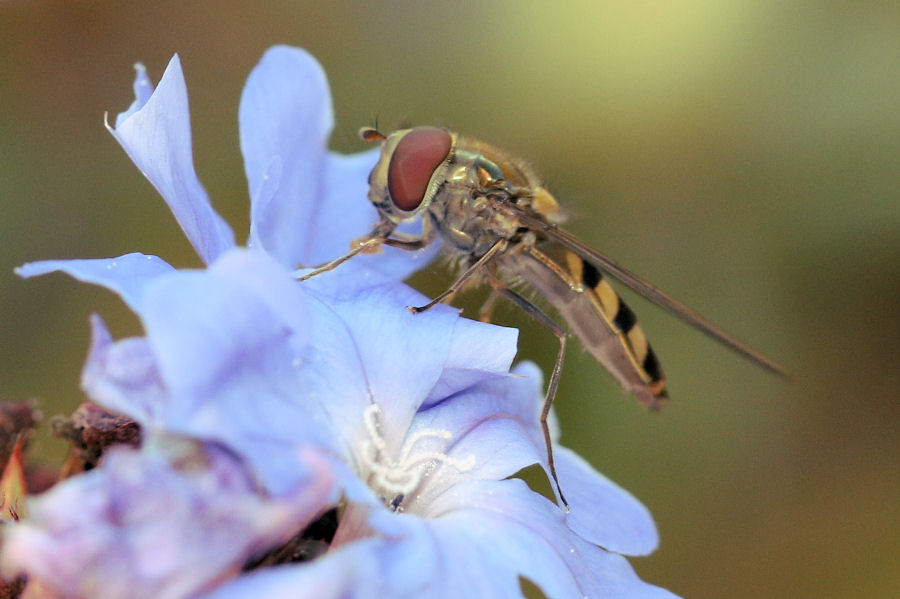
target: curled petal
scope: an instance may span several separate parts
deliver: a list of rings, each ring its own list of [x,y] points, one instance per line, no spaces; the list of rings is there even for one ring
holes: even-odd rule
[[[456,322],[453,333],[452,342],[441,376],[419,409],[424,409],[436,402],[452,396],[462,390],[485,379],[490,373],[506,377],[517,350],[518,330],[460,318]]]
[[[114,128],[107,127],[139,169],[164,198],[190,241],[204,262],[210,263],[225,250],[234,246],[234,236],[229,226],[212,208],[206,191],[196,176],[193,161],[187,92],[178,55],[171,60],[156,90],[148,98],[147,91],[149,82],[143,69],[139,67],[135,85],[137,99],[128,110],[118,116]]]

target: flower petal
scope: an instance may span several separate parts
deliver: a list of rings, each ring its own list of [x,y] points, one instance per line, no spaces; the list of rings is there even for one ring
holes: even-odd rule
[[[107,127],[139,169],[164,198],[190,241],[204,262],[209,263],[225,250],[234,246],[234,236],[229,226],[212,208],[206,191],[196,176],[193,163],[188,103],[188,97],[179,59],[176,54],[170,62],[155,92],[148,97],[146,92],[150,84],[141,66],[135,82],[136,102],[117,118],[115,128]]]
[[[358,599],[433,597],[439,598],[472,597],[521,598],[520,576],[531,580],[551,599],[575,597],[673,599],[675,595],[641,581],[625,559],[584,541],[567,529],[562,512],[549,501],[530,491],[521,480],[471,481],[462,484],[435,504],[436,512],[428,519],[380,510],[376,517],[392,520],[395,534],[357,539],[337,547],[312,563],[257,572],[225,585],[207,599],[228,599],[256,595],[274,599],[351,597]],[[350,506],[343,517],[351,519],[357,506]]]
[[[489,373],[506,376],[517,351],[518,330],[461,318],[455,324],[451,346],[440,378],[432,389],[420,409],[424,409],[436,402],[449,397],[486,378]]]
[[[267,599],[383,599],[387,597],[401,599],[405,596],[398,593],[396,589],[386,587],[381,579],[380,563],[370,558],[380,550],[387,547],[383,540],[375,538],[362,540],[328,553],[323,557],[301,565],[285,566],[254,571],[228,582],[210,593],[202,595],[196,599],[245,599],[249,597],[263,597]],[[414,597],[424,597],[421,592]]]
[[[282,500],[268,499],[257,493],[242,466],[232,456],[211,446],[182,448],[166,441],[166,451],[179,453],[173,463],[153,442],[140,451],[112,449],[97,469],[63,482],[44,495],[30,501],[30,517],[4,529],[3,572],[7,577],[27,573],[30,582],[67,597],[146,598],[174,599],[191,595],[239,572],[247,559],[295,534],[317,514],[332,485],[329,471],[315,454],[306,454],[302,463],[307,482],[295,494]]]
[[[277,46],[267,51],[251,73],[243,92],[239,110],[240,140],[251,197],[251,217],[255,237],[250,239],[251,245],[260,245],[290,269],[303,262],[305,249],[311,241],[300,228],[310,227],[321,201],[321,173],[324,167],[327,140],[333,125],[331,100],[325,75],[317,61],[302,49]],[[273,174],[280,174],[275,195],[268,201],[260,201],[260,193]],[[271,164],[276,159],[282,163],[277,173],[272,173]]]
[[[557,445],[555,449],[555,460],[559,478],[571,508],[565,519],[569,527],[585,539],[615,552],[627,555],[645,555],[654,551],[659,543],[655,525],[649,511],[632,495],[598,472],[588,463],[575,453],[567,448]]]
[[[410,434],[420,427],[450,429],[455,440],[452,449],[421,447],[421,451],[442,451],[459,460],[470,454],[476,458],[476,466],[472,471],[459,472],[446,465],[429,476],[428,482],[415,499],[425,506],[443,491],[466,479],[495,480],[513,475],[518,470],[535,463],[541,464],[550,477],[546,451],[539,416],[544,398],[543,381],[540,372],[533,363],[522,363],[514,370],[522,379],[510,381],[487,381],[463,394],[423,411],[411,429]],[[624,555],[645,555],[654,551],[658,544],[658,536],[651,514],[636,498],[594,469],[578,455],[558,442],[558,432],[553,418],[550,423],[555,463],[560,484],[569,504],[567,519],[569,527],[588,541]]]
[[[96,329],[94,349],[85,369],[84,386],[94,399],[137,419],[144,427],[221,441],[248,458],[272,492],[283,493],[293,485],[288,456],[300,443],[316,445],[347,457],[364,426],[363,411],[373,400],[380,404],[386,417],[385,436],[399,446],[420,403],[441,376],[452,344],[463,354],[454,332],[459,317],[455,311],[441,306],[425,314],[412,315],[403,306],[421,301],[421,295],[396,282],[372,286],[318,285],[342,293],[338,299],[314,293],[317,285],[296,283],[287,272],[261,252],[232,250],[205,271],[177,271],[154,279],[143,293],[139,311],[147,333],[147,340],[124,340],[112,345],[105,330]],[[485,347],[493,356],[512,352]],[[502,368],[502,361],[485,358],[485,362]],[[500,331],[507,342],[514,338],[509,331]]]
[[[405,285],[389,283],[371,287],[346,300],[331,299],[332,306],[352,335],[354,355],[347,357],[359,364],[365,375],[366,390],[364,403],[355,405],[356,410],[337,421],[356,421],[361,425],[362,409],[371,402],[378,403],[383,414],[382,434],[389,445],[398,450],[418,408],[439,379],[453,342],[458,313],[454,310],[442,305],[420,314],[413,314],[404,307],[422,302],[422,296]]]
[[[64,272],[81,281],[103,286],[119,294],[132,310],[140,311],[144,289],[148,282],[163,274],[174,272],[174,268],[158,257],[139,253],[132,253],[115,258],[71,260],[51,260],[29,263],[17,268],[15,272],[24,279],[57,271]]]
[[[126,339],[113,343],[112,338],[102,319],[97,315],[91,315],[92,340],[88,358],[82,372],[81,386],[92,400],[112,411],[127,415],[146,428],[157,428],[162,421],[168,408],[168,394],[157,368],[156,360],[146,340],[142,338]]]
[[[333,122],[331,99],[326,78],[319,63],[303,49],[277,46],[267,51],[249,77],[242,96],[239,115],[241,142],[251,199],[251,229],[249,245],[265,249],[289,268],[318,265],[340,257],[348,251],[353,240],[369,233],[380,217],[367,199],[369,174],[378,157],[378,149],[346,156],[326,151]],[[426,265],[439,251],[439,243],[415,253],[389,247],[376,256],[359,256],[355,260],[395,278],[403,278]],[[402,229],[410,233],[420,229],[422,225],[414,225]]]
[[[442,555],[469,561],[460,572],[470,571],[470,579],[479,572],[484,577],[508,577],[511,583],[520,575],[531,579],[549,597],[674,597],[669,592],[642,582],[624,558],[599,548],[569,531],[563,514],[556,505],[528,489],[523,481],[513,479],[504,481],[469,481],[461,484],[435,502],[434,534],[441,536]],[[595,513],[594,517],[604,517],[603,513]]]
[[[305,328],[297,328],[304,318],[310,318],[300,285],[292,284],[289,295],[279,288],[278,277],[269,277],[277,298],[292,299],[297,313],[289,319],[277,313],[278,308],[253,288],[256,283],[239,280],[214,268],[211,272],[184,272],[155,281],[148,289],[142,317],[152,351],[169,396],[168,408],[159,426],[167,430],[223,442],[251,462],[271,493],[282,494],[291,490],[297,482],[293,461],[298,447],[310,444],[334,449],[337,442],[320,405],[306,396],[315,391],[305,385],[304,371],[308,353],[314,349],[307,345]],[[267,261],[261,253],[247,252],[246,269],[256,265],[260,279],[264,278]],[[284,282],[292,283],[286,271],[278,270]]]
[[[407,438],[419,437],[410,456],[412,462],[433,455],[447,456],[430,469],[413,495],[404,501],[404,509],[425,517],[433,516],[431,507],[440,495],[453,492],[456,485],[468,480],[498,480],[506,478],[533,464],[546,462],[545,446],[538,426],[539,416],[533,397],[542,393],[540,387],[540,377],[529,378],[508,376],[486,379],[443,401],[420,411],[410,428]],[[447,439],[432,434],[424,437],[423,431],[448,431]]]

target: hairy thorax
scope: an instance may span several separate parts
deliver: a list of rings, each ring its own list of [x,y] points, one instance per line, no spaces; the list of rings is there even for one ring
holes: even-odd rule
[[[444,250],[464,262],[472,262],[482,256],[496,243],[502,240],[513,241],[519,233],[520,224],[514,212],[506,208],[511,205],[521,208],[531,204],[534,192],[530,187],[513,185],[496,166],[481,154],[462,150],[457,152],[445,181],[428,208],[428,215],[442,239]]]

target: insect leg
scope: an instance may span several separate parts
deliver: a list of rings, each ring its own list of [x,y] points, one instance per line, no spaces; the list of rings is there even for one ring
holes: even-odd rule
[[[423,221],[423,227],[420,235],[414,236],[395,233],[393,237],[386,237],[383,244],[409,251],[417,251],[427,246],[433,242],[437,234],[437,232],[429,218]]]
[[[320,274],[334,269],[360,253],[369,253],[378,250],[379,245],[387,245],[410,251],[415,251],[423,248],[431,243],[436,235],[436,231],[429,221],[424,222],[421,236],[411,236],[398,234],[394,237],[389,237],[393,232],[395,225],[387,221],[380,221],[375,227],[372,232],[365,236],[354,240],[351,250],[342,256],[324,264],[316,267],[310,272],[296,278],[302,282]]]
[[[500,292],[493,288],[492,287],[490,294],[481,307],[479,311],[479,321],[486,323],[491,322],[494,308],[496,304],[496,300],[501,296]]]
[[[416,251],[422,249],[428,245],[432,241],[422,237],[418,238],[407,238],[387,238],[383,240],[384,245],[401,249],[408,251]]]
[[[302,282],[325,272],[331,271],[358,254],[384,243],[385,237],[369,237],[356,245],[348,252],[342,256],[316,268],[302,276],[296,276],[297,280]]]
[[[553,320],[538,307],[496,279],[490,279],[488,282],[497,293],[505,297],[519,307],[539,323],[551,331],[559,339],[559,348],[555,364],[548,385],[540,417],[540,422],[547,452],[549,470],[553,479],[562,502],[568,511],[568,504],[563,493],[557,476],[548,421],[549,413],[556,394],[561,374],[567,339],[566,332]]]
[[[414,315],[425,311],[437,304],[449,298],[452,298],[466,282],[470,277],[478,272],[493,259],[507,248],[508,243],[505,239],[501,239],[496,242],[475,262],[470,266],[443,292],[424,305],[419,307],[409,306],[408,308]]]

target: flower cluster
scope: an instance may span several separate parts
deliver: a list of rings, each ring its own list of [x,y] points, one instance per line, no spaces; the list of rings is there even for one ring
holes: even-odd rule
[[[57,270],[116,292],[140,318],[145,336],[114,340],[98,315],[92,318],[93,339],[81,382],[88,399],[137,421],[142,431],[141,447],[109,449],[97,469],[67,479],[29,502],[27,518],[4,527],[0,566],[5,577],[27,576],[27,597],[274,597],[520,597],[522,578],[536,584],[547,597],[671,597],[668,592],[640,581],[623,556],[652,552],[658,539],[646,508],[566,448],[556,445],[558,477],[570,500],[567,512],[513,476],[528,465],[547,466],[538,416],[542,400],[541,374],[529,363],[511,369],[517,336],[514,330],[466,320],[444,305],[414,316],[404,306],[424,303],[424,298],[400,281],[428,261],[436,249],[413,253],[387,248],[299,284],[291,274],[296,265],[320,263],[339,255],[378,218],[366,201],[366,176],[377,158],[374,151],[346,157],[326,151],[333,116],[326,79],[318,63],[302,50],[279,46],[267,52],[248,80],[240,105],[240,135],[250,193],[252,222],[247,247],[237,247],[232,230],[214,210],[193,168],[186,88],[177,55],[155,89],[138,65],[134,103],[116,119],[110,131],[163,197],[207,268],[177,270],[158,257],[134,253],[111,259],[46,261],[25,265],[17,271],[26,278]],[[323,553],[311,559],[265,561],[264,556],[337,508],[337,525]]]

